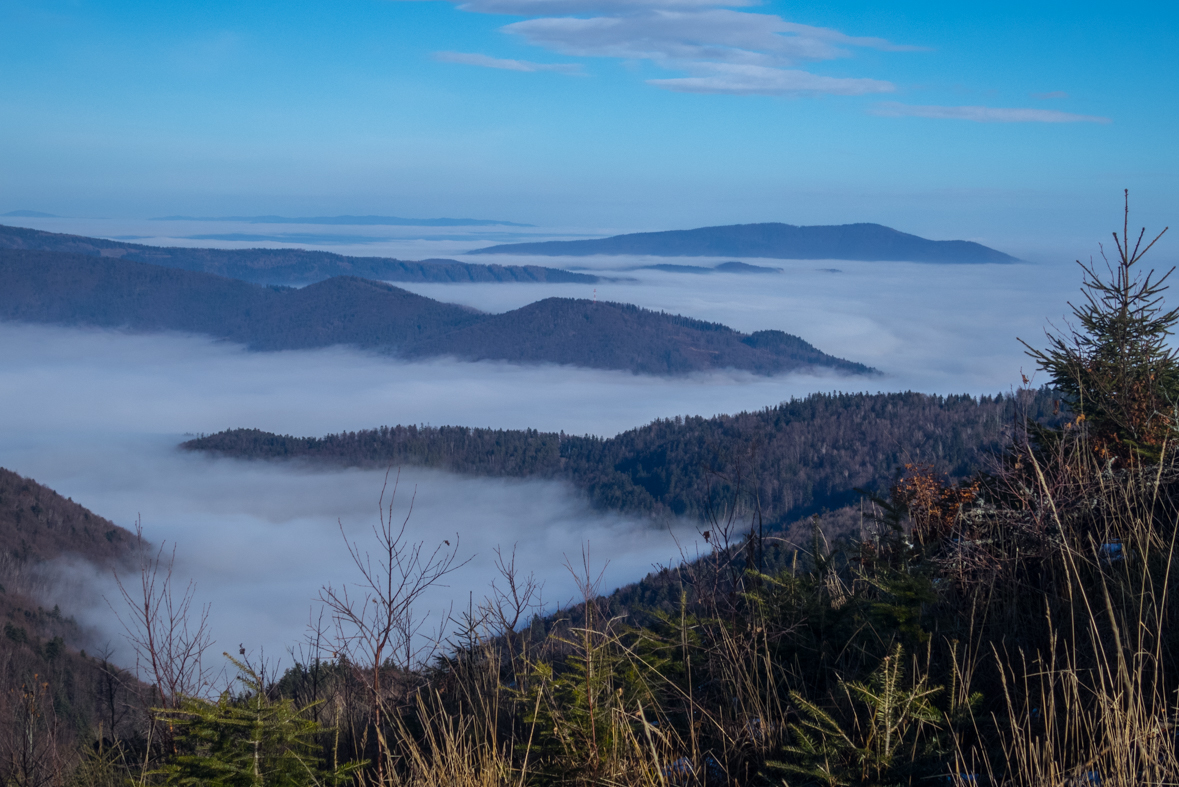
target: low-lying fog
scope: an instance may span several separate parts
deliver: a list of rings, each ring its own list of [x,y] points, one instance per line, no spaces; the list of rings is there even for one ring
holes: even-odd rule
[[[640,267],[668,263],[712,266],[726,258],[693,259],[593,257],[547,259],[547,265],[572,266],[615,279],[592,285],[556,284],[501,286],[396,283],[402,287],[430,297],[460,303],[491,312],[508,311],[547,296],[590,298],[630,303],[728,325],[745,332],[776,328],[802,337],[825,352],[876,367],[889,376],[885,389],[909,388],[936,393],[996,393],[1019,379],[1020,368],[1032,372],[1016,336],[1042,344],[1046,316],[1058,320],[1079,283],[1077,266],[1024,264],[963,266],[835,261],[746,260],[757,265],[782,269],[780,273],[672,273]],[[497,258],[497,263],[523,263],[532,258]]]
[[[375,471],[340,471],[210,458],[174,450],[185,434],[245,425],[302,435],[397,423],[460,423],[609,434],[669,414],[726,412],[758,407],[839,383],[817,378],[760,378],[720,375],[681,381],[561,368],[529,368],[448,361],[408,364],[346,350],[257,354],[196,337],[127,335],[111,332],[0,323],[0,463],[39,481],[128,528],[140,517],[148,540],[178,545],[179,574],[197,579],[199,599],[212,603],[214,631],[223,648],[240,642],[274,655],[299,640],[320,585],[350,581],[354,574],[336,522],[363,543],[376,519],[383,474]],[[591,510],[562,484],[464,478],[444,473],[407,469],[402,475],[401,502],[418,489],[410,536],[435,543],[458,534],[462,557],[473,559],[431,602],[479,600],[492,576],[493,547],[518,548],[520,566],[544,581],[548,607],[571,600],[575,585],[562,563],[579,561],[582,545],[588,543],[595,567],[609,563],[604,585],[614,588],[677,556],[677,539],[649,523]],[[116,629],[100,596],[113,593],[109,581],[62,599],[62,607],[102,630],[117,648]],[[692,524],[679,523],[677,536],[684,549],[695,549]]]
[[[626,269],[670,260],[603,258],[554,260],[471,257],[480,262],[576,265],[626,280],[596,285],[412,285],[416,292],[497,312],[553,295],[620,300],[724,323],[746,331],[774,328],[796,333],[827,352],[878,367],[885,377],[855,378],[791,375],[774,378],[724,373],[681,379],[648,378],[622,373],[451,361],[405,363],[343,349],[257,354],[197,337],[128,335],[112,332],[0,323],[0,464],[39,481],[128,528],[141,516],[147,539],[177,545],[180,573],[197,581],[199,601],[210,602],[217,650],[243,645],[275,656],[299,641],[320,586],[355,578],[337,524],[362,541],[375,521],[383,473],[218,460],[176,452],[183,435],[243,426],[308,436],[396,423],[458,424],[610,435],[660,417],[752,410],[815,391],[910,389],[942,393],[1008,391],[1031,366],[1015,336],[1040,344],[1046,319],[1059,320],[1079,282],[1076,269],[1065,265],[943,266],[879,263],[755,261],[784,269],[775,275],[681,274]],[[576,561],[588,541],[594,565],[610,564],[604,584],[610,588],[641,577],[654,564],[673,560],[680,548],[671,534],[635,520],[593,511],[559,483],[494,481],[409,469],[403,471],[401,501],[417,488],[411,535],[433,543],[458,533],[462,557],[473,560],[430,599],[433,607],[481,598],[491,577],[494,546],[519,549],[518,563],[544,581],[547,605],[565,604],[575,593],[564,559]],[[64,604],[118,645],[105,605],[74,598]],[[677,523],[679,542],[695,550],[693,523]],[[717,260],[673,261],[706,265]]]

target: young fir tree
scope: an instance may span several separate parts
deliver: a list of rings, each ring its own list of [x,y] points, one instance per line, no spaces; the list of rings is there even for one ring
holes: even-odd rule
[[[1104,457],[1132,462],[1160,460],[1163,443],[1178,426],[1176,414],[1179,403],[1179,353],[1168,346],[1168,338],[1179,319],[1179,309],[1164,309],[1163,298],[1167,280],[1174,268],[1157,278],[1153,269],[1144,274],[1133,268],[1168,229],[1143,246],[1146,229],[1142,229],[1133,247],[1129,245],[1127,192],[1123,234],[1113,233],[1119,259],[1112,265],[1101,250],[1108,277],[1104,279],[1092,261],[1087,265],[1078,261],[1084,273],[1082,290],[1085,300],[1079,305],[1070,304],[1077,324],[1064,333],[1047,332],[1048,347],[1040,351],[1020,339],[1076,416],[1085,423],[1093,448]]]
[[[182,698],[180,708],[160,710],[160,714],[175,730],[175,749],[161,772],[166,784],[178,787],[320,787],[353,783],[362,764],[352,762],[327,766],[322,763],[319,739],[327,731],[309,718],[308,712],[315,704],[298,709],[291,699],[272,700],[268,697],[261,678],[254,670],[225,654],[239,671],[246,693],[237,697],[225,691],[215,703],[199,698]]]

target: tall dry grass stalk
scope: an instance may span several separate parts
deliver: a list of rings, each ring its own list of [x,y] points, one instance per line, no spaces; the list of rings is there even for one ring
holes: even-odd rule
[[[421,734],[414,735],[400,716],[393,726],[394,749],[399,757],[398,767],[388,771],[384,784],[412,787],[513,787],[521,782],[513,771],[511,752],[502,750],[495,738],[480,734],[480,720],[470,716],[453,716],[447,713],[436,696],[427,699],[420,695],[417,699],[417,718],[423,721]],[[379,783],[362,778],[360,784],[382,787]]]
[[[753,776],[765,753],[780,744],[785,719],[786,673],[774,660],[770,640],[772,625],[753,608],[738,623],[714,607],[709,615],[689,614],[687,602],[662,633],[626,626],[622,619],[606,615],[587,561],[575,572],[583,600],[538,639],[515,627],[530,603],[530,580],[514,577],[511,559],[501,559],[505,593],[495,593],[478,608],[472,607],[460,622],[461,637],[407,704],[388,714],[382,751],[388,756],[385,769],[371,768],[360,782],[373,787],[455,785],[462,787],[521,787],[534,784],[611,785],[630,787],[687,787],[691,785],[743,783]],[[704,577],[700,586],[713,587],[712,577]],[[717,598],[732,599],[728,589]]]
[[[1031,519],[1024,524],[1039,531],[1040,554],[1009,553],[1014,563],[1035,561],[1038,574],[1044,578],[1040,620],[1025,619],[1022,625],[1041,630],[1034,648],[1005,648],[991,644],[990,653],[955,654],[956,665],[965,676],[979,671],[981,661],[990,658],[1000,679],[1006,711],[992,719],[1000,741],[1000,754],[959,745],[960,773],[983,770],[996,785],[1179,785],[1179,758],[1176,753],[1176,676],[1167,669],[1174,663],[1169,627],[1175,614],[1174,580],[1178,523],[1170,494],[1179,472],[1164,449],[1165,462],[1116,471],[1080,437],[1057,444],[1051,463],[1027,449],[1019,458],[1030,465],[1031,488],[1022,489]]]

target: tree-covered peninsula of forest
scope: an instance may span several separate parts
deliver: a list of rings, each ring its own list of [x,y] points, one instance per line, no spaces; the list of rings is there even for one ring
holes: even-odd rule
[[[346,466],[422,466],[466,474],[497,477],[559,479],[571,483],[600,508],[644,514],[700,517],[736,491],[759,507],[765,524],[775,528],[814,511],[839,508],[859,499],[858,489],[884,490],[898,468],[908,463],[930,463],[951,477],[963,477],[984,467],[1010,440],[1014,423],[1025,417],[1042,420],[1053,416],[1053,392],[1043,389],[1018,396],[941,396],[911,393],[813,395],[756,411],[732,415],[662,419],[608,438],[526,430],[483,429],[458,426],[390,426],[318,437],[280,436],[255,429],[234,429],[186,441],[182,448],[238,458],[305,461]]]

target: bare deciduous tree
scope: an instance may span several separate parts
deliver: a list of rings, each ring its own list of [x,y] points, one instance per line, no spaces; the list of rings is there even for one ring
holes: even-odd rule
[[[396,525],[394,505],[398,490],[400,472],[395,476],[392,491],[388,490],[389,471],[379,500],[379,525],[374,525],[375,548],[369,551],[347,537],[341,521],[340,530],[360,577],[355,588],[324,586],[320,597],[334,619],[339,653],[355,666],[358,676],[367,686],[377,744],[378,783],[384,784],[391,759],[383,727],[397,689],[389,673],[407,674],[412,668],[426,662],[436,653],[443,636],[427,637],[423,632],[430,616],[418,613],[417,606],[426,592],[468,561],[457,561],[458,535],[430,549],[422,542],[408,541],[406,532],[416,496],[416,489],[404,518]],[[439,621],[445,627],[446,616]]]
[[[21,787],[41,787],[58,782],[62,769],[62,758],[58,749],[59,727],[49,684],[42,675],[34,674],[18,688],[12,687],[0,701],[0,777],[5,785]]]
[[[483,605],[498,636],[505,637],[510,645],[514,634],[530,612],[534,613],[542,607],[538,599],[542,587],[533,573],[521,577],[516,567],[516,548],[514,545],[510,555],[506,559],[500,546],[495,548],[495,566],[503,582],[498,584],[494,579],[491,584],[491,594]]]
[[[204,653],[213,644],[208,624],[209,605],[194,609],[195,585],[191,580],[179,593],[173,583],[175,548],[168,554],[163,544],[152,554],[143,539],[141,523],[136,523],[137,552],[142,558],[138,587],[126,584],[116,571],[115,578],[128,613],[121,613],[111,605],[124,628],[126,637],[135,654],[137,674],[146,674],[153,680],[159,706],[177,708],[181,698],[200,696],[209,689],[210,673],[204,664]]]

